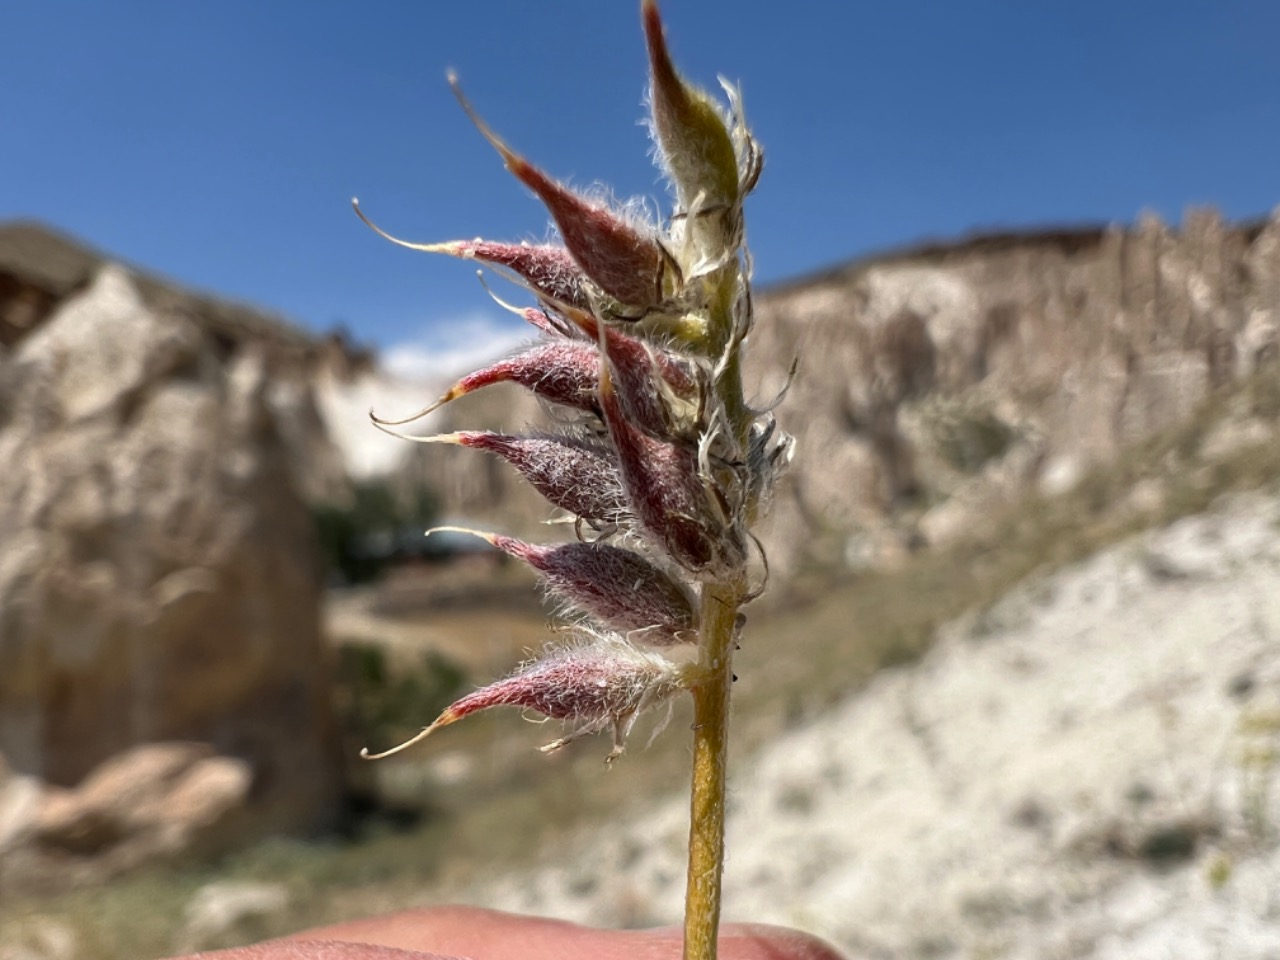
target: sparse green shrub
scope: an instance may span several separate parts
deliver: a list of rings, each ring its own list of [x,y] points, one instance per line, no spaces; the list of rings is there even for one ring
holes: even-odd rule
[[[388,480],[361,482],[355,486],[350,503],[341,505],[323,505],[313,508],[312,513],[327,573],[345,584],[359,584],[374,580],[390,562],[404,557],[409,543],[420,544],[423,531],[437,519],[439,502],[433,492],[426,487],[418,487],[405,494],[399,494]]]
[[[933,424],[933,432],[938,451],[945,461],[956,470],[968,474],[976,473],[991,460],[1001,457],[1009,448],[1015,437],[1013,429],[988,410],[963,411],[940,419]]]
[[[1238,757],[1244,820],[1252,841],[1261,844],[1268,844],[1274,841],[1276,834],[1274,802],[1276,780],[1280,767],[1280,710],[1252,710],[1242,715],[1239,721],[1240,748]]]
[[[418,728],[422,711],[439,712],[461,692],[468,679],[466,672],[459,664],[438,652],[428,650],[403,665],[392,664],[386,650],[378,645],[361,642],[342,642],[339,647],[335,686],[339,718],[345,736],[356,742],[365,743],[371,740],[400,738]]]

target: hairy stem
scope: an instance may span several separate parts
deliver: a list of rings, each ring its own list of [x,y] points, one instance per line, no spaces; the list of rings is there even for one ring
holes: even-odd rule
[[[736,617],[742,594],[741,585],[708,585],[703,596],[700,643],[701,676],[694,690],[694,734],[690,832],[683,960],[715,960],[721,903],[721,882],[724,858],[724,841],[728,719]]]

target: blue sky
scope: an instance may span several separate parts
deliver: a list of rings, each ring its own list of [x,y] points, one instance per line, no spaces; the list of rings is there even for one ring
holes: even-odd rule
[[[579,185],[607,181],[619,195],[663,195],[641,126],[644,60],[637,6],[627,0],[500,0],[471,4],[432,2],[115,2],[8,0],[0,72],[0,218],[38,217],[131,262],[194,286],[265,305],[317,330],[343,322],[360,339],[402,351],[469,347],[503,321],[464,263],[395,249],[362,227],[347,207],[353,194],[380,225],[409,239],[544,238],[546,217],[459,111],[442,78],[451,65],[483,117],[530,159]],[[1264,213],[1280,201],[1280,4],[1269,2],[851,2],[667,0],[663,7],[675,56],[688,76],[711,86],[718,72],[742,82],[750,119],[767,152],[766,175],[747,209],[758,279],[766,284],[876,249],[983,228],[1132,218],[1146,208],[1176,221],[1187,204],[1214,203],[1232,217]]]

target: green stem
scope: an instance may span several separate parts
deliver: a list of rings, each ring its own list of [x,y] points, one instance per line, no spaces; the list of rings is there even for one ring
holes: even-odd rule
[[[728,720],[734,644],[734,623],[743,592],[737,585],[707,585],[703,593],[700,641],[700,678],[694,689],[694,731],[690,834],[683,960],[716,960],[717,936],[721,906],[721,879],[723,870]]]

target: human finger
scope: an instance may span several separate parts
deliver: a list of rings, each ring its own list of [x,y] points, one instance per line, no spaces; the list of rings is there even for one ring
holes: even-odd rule
[[[624,931],[602,930],[551,919],[515,915],[469,907],[456,906],[404,911],[388,915],[339,923],[294,935],[294,941],[342,941],[419,951],[477,960],[678,960],[682,952],[682,932],[675,928]],[[720,932],[720,957],[724,960],[842,960],[832,946],[799,931],[759,924],[726,924]]]

